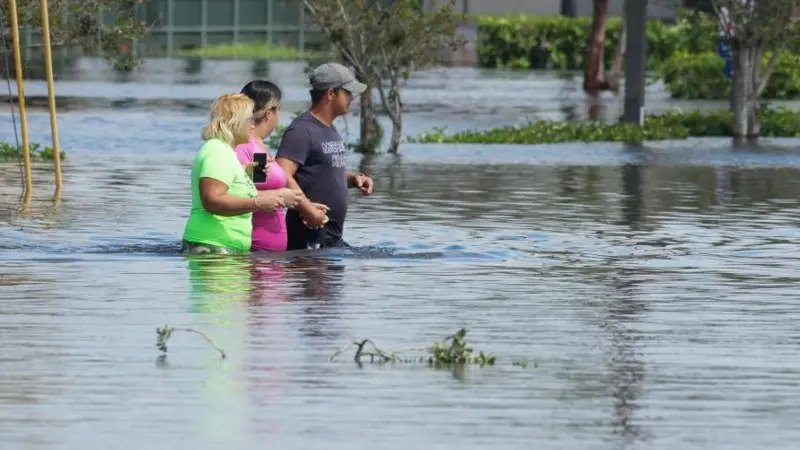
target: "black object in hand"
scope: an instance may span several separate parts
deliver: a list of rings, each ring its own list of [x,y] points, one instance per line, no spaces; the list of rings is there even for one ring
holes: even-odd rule
[[[266,173],[263,171],[266,167],[267,157],[267,153],[256,153],[253,155],[254,161],[258,163],[253,170],[253,182],[258,183],[262,183],[266,181],[267,177]]]

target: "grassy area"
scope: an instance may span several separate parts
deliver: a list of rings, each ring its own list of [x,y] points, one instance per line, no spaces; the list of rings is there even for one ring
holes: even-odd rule
[[[647,116],[644,126],[621,123],[543,121],[520,125],[477,131],[466,131],[453,134],[448,134],[441,128],[408,138],[408,142],[427,143],[468,143],[491,144],[541,144],[583,141],[584,142],[615,142],[638,143],[645,141],[684,139],[688,137],[723,137],[732,135],[732,114],[727,111],[703,112],[693,111],[691,112],[672,112],[661,115]],[[786,109],[763,110],[760,115],[762,128],[761,137],[800,137],[800,113]]]
[[[30,156],[32,161],[52,161],[54,156],[53,148],[48,146],[42,147],[36,143],[31,143],[29,146]],[[0,142],[0,162],[17,161],[21,158],[21,148],[6,142]],[[66,153],[61,150],[61,158],[63,161],[66,157]]]
[[[215,59],[242,59],[285,60],[298,60],[311,58],[324,57],[325,52],[308,51],[302,52],[297,48],[289,46],[284,46],[265,43],[236,43],[234,44],[222,44],[187,50],[181,50],[178,52],[179,56]]]

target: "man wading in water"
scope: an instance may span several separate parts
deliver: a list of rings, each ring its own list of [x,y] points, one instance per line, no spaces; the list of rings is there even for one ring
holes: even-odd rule
[[[312,105],[310,110],[297,117],[286,130],[276,155],[276,159],[288,176],[288,188],[301,189],[306,197],[295,209],[287,211],[286,219],[288,239],[287,250],[348,246],[342,237],[347,210],[348,188],[358,188],[363,195],[371,195],[374,181],[364,174],[348,172],[346,166],[345,146],[333,123],[336,118],[347,114],[354,97],[362,94],[366,89],[366,85],[360,83],[349,69],[337,63],[326,63],[317,67],[310,76]],[[321,203],[329,208],[327,215],[320,209],[315,207],[311,203]]]

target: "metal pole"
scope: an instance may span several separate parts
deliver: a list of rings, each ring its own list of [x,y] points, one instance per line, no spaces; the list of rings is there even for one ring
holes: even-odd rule
[[[31,164],[30,159],[26,110],[25,103],[24,84],[21,53],[20,52],[20,41],[17,4],[17,0],[10,0],[10,9],[11,23],[17,86],[22,138],[22,154],[25,177],[25,182],[24,203],[28,203],[31,197],[32,191]]]
[[[207,45],[207,35],[208,13],[208,0],[201,0],[201,48],[204,52]]]
[[[174,48],[173,23],[174,10],[173,7],[173,0],[167,0],[167,17],[168,15],[167,24],[167,55],[170,59],[172,57]]]
[[[299,28],[299,45],[300,56],[303,57],[305,50],[305,8],[304,4],[300,1]]]
[[[234,14],[233,23],[233,42],[234,44],[239,41],[240,9],[240,0],[234,0],[233,5]]]
[[[42,27],[42,35],[44,51],[46,77],[48,89],[48,98],[51,128],[53,148],[54,167],[55,175],[55,185],[54,200],[59,198],[61,194],[62,179],[59,140],[56,113],[55,94],[53,78],[52,55],[51,48],[48,7],[47,0],[40,0],[41,17]]]
[[[274,21],[273,20],[273,0],[267,0],[267,15],[268,13],[267,21],[267,42],[272,45],[273,39],[273,31],[272,29]]]
[[[647,10],[647,0],[625,0],[625,18],[627,30],[627,61],[625,73],[625,87],[624,118],[625,122],[643,124],[644,120],[646,56],[647,51],[646,34]]]

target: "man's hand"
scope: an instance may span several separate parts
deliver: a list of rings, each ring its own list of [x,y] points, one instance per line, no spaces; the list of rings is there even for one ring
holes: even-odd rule
[[[316,203],[310,203],[311,207],[302,212],[303,222],[305,226],[311,229],[321,229],[329,220],[327,213],[329,209],[326,205]]]
[[[352,173],[350,179],[350,185],[357,188],[361,191],[362,195],[366,196],[371,194],[373,190],[373,180],[368,176],[364,174],[360,173]]]

